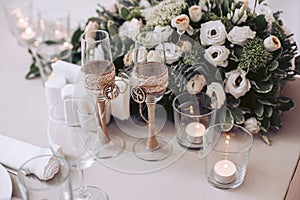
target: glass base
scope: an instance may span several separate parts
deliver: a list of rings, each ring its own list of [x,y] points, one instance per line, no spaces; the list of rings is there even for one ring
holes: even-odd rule
[[[84,188],[79,188],[74,190],[73,193],[73,199],[76,200],[108,200],[108,198],[105,192],[102,190],[96,187],[92,186],[87,186],[86,189],[86,191],[84,191]]]
[[[96,158],[101,159],[108,158],[112,158],[117,156],[123,152],[125,148],[125,142],[121,137],[115,136],[111,135],[113,136],[108,136],[110,137],[110,141],[108,144],[104,144],[100,142],[99,142],[97,151]]]
[[[203,149],[203,144],[201,141],[200,143],[194,142],[196,143],[191,142],[187,139],[185,135],[181,135],[179,136],[178,134],[177,139],[178,144],[185,148],[189,149],[190,150],[199,150]]]
[[[172,144],[166,141],[164,138],[156,136],[159,146],[157,149],[148,149],[147,146],[147,138],[144,138],[140,139],[134,144],[133,149],[134,154],[139,158],[146,161],[159,161],[165,159],[171,155],[172,149]]]

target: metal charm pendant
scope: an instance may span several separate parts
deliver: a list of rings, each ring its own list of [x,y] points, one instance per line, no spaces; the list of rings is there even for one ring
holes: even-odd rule
[[[104,88],[103,90],[103,94],[106,99],[108,100],[112,100],[116,98],[120,93],[119,87],[116,84],[110,85],[107,84]]]
[[[139,87],[133,87],[131,90],[131,95],[134,101],[140,104],[144,102],[145,102],[146,98],[146,95],[143,89]]]

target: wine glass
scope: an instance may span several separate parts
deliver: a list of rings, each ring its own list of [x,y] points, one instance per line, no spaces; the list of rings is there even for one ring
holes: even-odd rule
[[[56,156],[60,156],[68,161],[73,169],[79,169],[81,180],[81,187],[73,191],[74,199],[97,199],[106,200],[107,198],[106,194],[98,188],[93,186],[87,186],[85,182],[84,169],[90,167],[95,161],[95,156],[99,150],[96,148],[97,142],[96,144],[97,135],[95,131],[96,124],[95,109],[94,103],[88,100],[80,98],[71,98],[58,102],[52,106],[49,112],[48,131],[48,139],[51,149]]]
[[[82,60],[82,69],[84,86],[90,96],[93,96],[96,106],[97,114],[97,118],[99,122],[99,126],[97,130],[99,138],[99,153],[97,154],[97,158],[109,158],[118,156],[124,150],[125,146],[124,140],[120,137],[108,134],[108,131],[105,114],[106,112],[106,106],[109,102],[111,100],[117,97],[120,92],[119,88],[115,83],[115,67],[113,63],[110,42],[109,35],[106,31],[98,30],[92,30],[85,32],[82,36],[81,40]]]
[[[131,90],[131,95],[134,100],[141,105],[141,103],[145,102],[148,110],[148,120],[146,120],[141,111],[140,113],[146,122],[148,122],[148,138],[142,138],[135,143],[133,150],[137,157],[149,161],[158,161],[166,158],[172,153],[172,145],[163,138],[157,136],[157,130],[155,127],[155,108],[156,102],[162,98],[168,85],[168,70],[165,64],[165,51],[163,42],[159,34],[155,32],[142,32],[136,36],[134,55],[134,67],[131,74],[130,81],[133,86]]]

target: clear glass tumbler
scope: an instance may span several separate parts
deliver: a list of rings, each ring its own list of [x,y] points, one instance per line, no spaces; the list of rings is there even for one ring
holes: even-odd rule
[[[212,185],[218,188],[225,189],[231,189],[239,187],[244,181],[245,176],[249,157],[253,141],[253,138],[250,132],[249,132],[244,128],[240,126],[232,124],[222,123],[211,126],[207,129],[203,137],[204,148],[203,151],[200,151],[200,157],[205,157],[205,171],[208,182]]]

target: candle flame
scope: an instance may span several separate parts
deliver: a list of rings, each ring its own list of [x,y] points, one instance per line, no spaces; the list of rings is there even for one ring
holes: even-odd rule
[[[193,106],[191,106],[189,107],[190,113],[190,114],[194,114]]]
[[[225,144],[228,145],[229,145],[229,141],[231,137],[228,135],[226,135],[226,137]]]
[[[228,164],[224,164],[224,168],[228,168]]]
[[[26,33],[29,34],[33,31],[32,30],[30,27],[27,27],[25,30]]]
[[[60,30],[56,30],[55,29],[54,34],[57,35],[61,34],[61,31]]]

